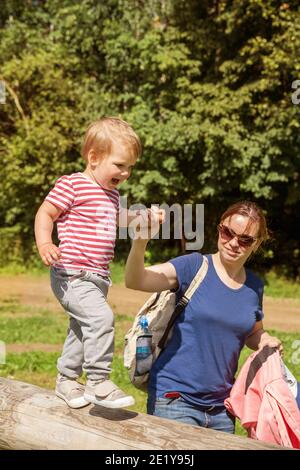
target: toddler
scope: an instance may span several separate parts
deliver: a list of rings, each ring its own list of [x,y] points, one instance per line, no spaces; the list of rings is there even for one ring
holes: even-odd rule
[[[114,254],[117,222],[120,210],[118,186],[128,178],[141,152],[141,144],[139,138],[129,124],[122,120],[114,117],[105,117],[89,125],[85,135],[81,153],[86,163],[85,171],[62,176],[49,193],[37,212],[35,222],[35,232],[37,248],[44,264],[51,267],[51,287],[56,297],[69,315],[69,327],[62,354],[57,363],[59,373],[56,382],[56,395],[65,401],[71,408],[80,408],[91,402],[108,408],[119,408],[134,405],[134,399],[121,390],[109,379],[114,345],[114,328],[113,313],[106,300],[110,281],[109,264]],[[52,241],[53,222],[57,222],[59,248]],[[86,371],[87,382],[85,387],[76,381]],[[126,221],[128,225],[135,213],[126,212]]]

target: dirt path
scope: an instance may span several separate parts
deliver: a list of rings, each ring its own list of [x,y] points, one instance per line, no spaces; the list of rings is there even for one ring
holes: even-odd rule
[[[34,343],[28,343],[26,344],[15,343],[11,344],[7,344],[6,347],[6,353],[13,353],[15,354],[31,352],[35,352],[54,353],[61,352],[62,348],[62,344],[56,344]]]
[[[40,308],[54,310],[60,312],[61,308],[53,295],[50,287],[48,278],[44,276],[40,278],[36,277],[30,277],[23,275],[17,276],[0,276],[0,301],[14,299],[24,306],[32,306]],[[265,297],[264,302],[264,307],[265,317],[264,324],[267,329],[275,329],[285,331],[300,332],[300,299],[277,299]],[[150,295],[139,291],[130,290],[119,284],[111,287],[109,295],[109,302],[115,313],[134,316],[144,302]]]

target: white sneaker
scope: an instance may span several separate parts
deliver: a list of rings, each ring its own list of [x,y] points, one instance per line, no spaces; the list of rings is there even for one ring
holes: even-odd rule
[[[106,379],[100,381],[96,381],[88,380],[86,386],[84,395],[84,399],[94,404],[102,406],[108,408],[123,408],[131,406],[135,404],[135,399],[131,396],[126,394],[110,380]]]
[[[74,408],[79,408],[89,405],[87,404],[91,403],[84,398],[84,386],[78,383],[75,379],[71,379],[61,374],[58,374],[56,384],[55,395],[62,399],[67,403],[69,407]]]

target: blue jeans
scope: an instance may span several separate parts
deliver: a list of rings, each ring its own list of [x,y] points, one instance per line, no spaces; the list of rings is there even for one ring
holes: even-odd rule
[[[181,397],[175,399],[165,398],[157,398],[150,396],[148,397],[147,410],[148,414],[149,414],[164,418],[171,419],[184,423],[202,427],[210,428],[216,430],[234,434],[235,428],[235,418],[227,411],[225,407],[216,407],[212,410],[208,411],[208,410],[193,404],[187,402]]]

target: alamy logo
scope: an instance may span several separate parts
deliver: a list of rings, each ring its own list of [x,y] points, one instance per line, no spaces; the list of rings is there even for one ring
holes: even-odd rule
[[[291,100],[294,105],[298,105],[300,102],[300,80],[296,80],[292,82],[292,89],[296,90],[296,91],[292,93]]]
[[[0,364],[5,364],[6,362],[6,346],[4,342],[2,341],[0,341]]]
[[[6,102],[6,93],[5,82],[2,80],[0,80],[0,104],[5,104]]]
[[[300,364],[300,340],[294,340],[292,344],[292,349],[296,350],[292,353],[291,359],[291,363],[295,365],[296,365]]]
[[[199,250],[203,247],[204,241],[204,204],[187,204],[181,205],[176,203],[170,206],[167,204],[151,204],[152,213],[154,213],[160,210],[164,211],[165,217],[160,232],[158,225],[151,227],[152,238],[156,239],[160,238],[164,240],[176,239],[180,240],[185,239],[185,248],[187,251],[192,250]],[[138,238],[148,238],[149,223],[148,219],[146,206],[139,204],[134,204],[129,207],[129,211],[136,211],[140,215],[131,221],[127,228],[123,226],[119,222],[118,239],[135,239],[138,232]],[[123,209],[128,209],[127,197],[120,197],[120,204]]]

